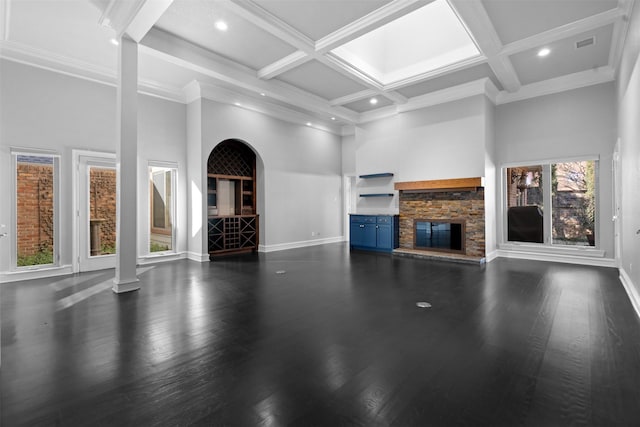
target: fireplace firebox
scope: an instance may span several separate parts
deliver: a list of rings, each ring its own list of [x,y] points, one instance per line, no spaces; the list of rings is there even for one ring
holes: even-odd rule
[[[465,222],[461,220],[427,219],[416,219],[414,222],[414,249],[439,251],[452,253],[465,254]]]

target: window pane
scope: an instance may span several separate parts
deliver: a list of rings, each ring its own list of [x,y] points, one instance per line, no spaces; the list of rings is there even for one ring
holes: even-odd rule
[[[54,228],[55,224],[54,211],[54,158],[50,156],[34,155],[35,156],[18,155],[16,164],[17,204],[16,208],[17,220],[16,226],[17,246],[17,266],[28,266],[54,264]]]
[[[174,174],[174,169],[159,167],[149,167],[150,187],[150,252],[154,252],[169,251],[174,249],[173,240],[173,222],[172,213],[174,210],[174,197],[172,193]]]
[[[542,165],[527,166],[506,168],[507,198],[507,213],[508,241],[543,243],[543,169]]]
[[[552,180],[552,244],[563,245],[594,246],[595,242],[595,182],[596,161],[582,161],[551,164]]]

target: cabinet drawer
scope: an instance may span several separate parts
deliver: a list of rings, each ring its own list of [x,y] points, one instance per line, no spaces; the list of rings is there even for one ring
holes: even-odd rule
[[[391,224],[392,220],[393,219],[389,216],[378,216],[377,219],[377,223],[382,224]]]
[[[376,217],[372,216],[362,215],[352,215],[351,218],[351,222],[354,223],[376,223]]]

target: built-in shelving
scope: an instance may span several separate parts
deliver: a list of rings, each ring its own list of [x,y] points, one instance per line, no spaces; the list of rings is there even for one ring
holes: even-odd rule
[[[392,193],[371,193],[367,194],[360,194],[360,197],[392,197],[395,195]]]

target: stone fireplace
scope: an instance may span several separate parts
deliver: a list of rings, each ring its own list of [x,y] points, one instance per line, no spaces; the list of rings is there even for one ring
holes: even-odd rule
[[[434,254],[441,254],[448,257],[474,259],[482,260],[485,256],[485,226],[484,193],[480,178],[409,182],[399,182],[394,185],[399,191],[399,252]],[[460,239],[460,243],[452,243],[456,238]]]

